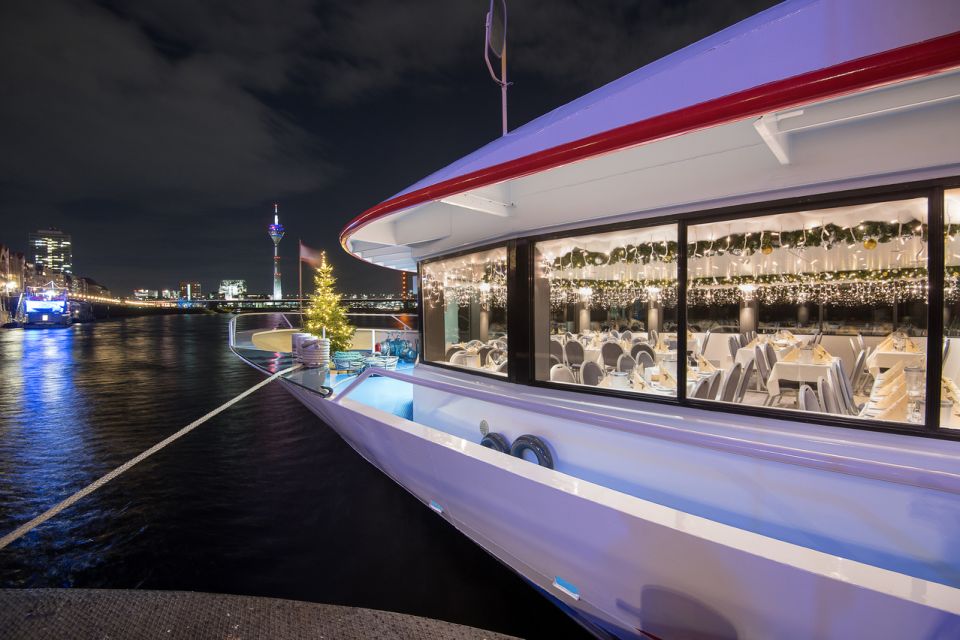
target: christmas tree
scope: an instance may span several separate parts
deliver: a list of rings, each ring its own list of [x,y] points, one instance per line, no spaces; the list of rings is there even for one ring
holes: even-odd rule
[[[349,350],[355,329],[348,322],[345,311],[341,305],[341,298],[334,288],[335,282],[332,266],[326,260],[324,252],[315,275],[315,289],[306,312],[306,328],[308,332],[318,336],[322,335],[325,329],[326,338],[330,340],[331,353]]]

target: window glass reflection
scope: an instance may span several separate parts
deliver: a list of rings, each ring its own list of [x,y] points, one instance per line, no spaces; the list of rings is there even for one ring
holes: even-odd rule
[[[507,370],[507,252],[505,246],[477,253],[426,263],[422,267],[422,285],[425,359],[506,376]]]
[[[537,243],[535,250],[535,363],[537,379],[541,380],[671,397],[676,397],[677,353],[677,228],[675,224],[569,237]]]
[[[702,399],[905,423],[923,423],[922,382],[925,378],[927,282],[927,206],[925,198],[762,216],[688,227],[688,322],[695,339],[697,361],[710,363],[720,371],[704,375],[702,365],[688,374],[694,385],[690,395]]]

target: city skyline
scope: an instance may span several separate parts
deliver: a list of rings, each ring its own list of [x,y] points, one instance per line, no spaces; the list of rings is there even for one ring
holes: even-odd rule
[[[12,3],[0,8],[0,50],[7,62],[0,70],[0,81],[19,88],[0,105],[0,127],[7,151],[0,163],[6,186],[0,194],[3,241],[26,253],[26,233],[55,225],[73,235],[75,269],[120,292],[173,286],[182,279],[197,279],[210,291],[224,278],[245,279],[251,291],[271,291],[270,250],[262,231],[272,220],[272,203],[281,203],[288,239],[278,247],[284,290],[296,290],[297,241],[326,251],[344,291],[400,290],[401,274],[366,265],[340,251],[338,237],[346,221],[500,135],[500,96],[480,57],[486,3],[425,2],[402,6],[375,2],[294,4],[280,9],[264,0],[244,0],[227,11],[206,4],[175,8],[161,2],[83,4],[62,0],[43,3]],[[511,7],[512,68],[509,118],[512,129],[639,66],[776,3],[759,0],[579,4],[567,2],[517,4]],[[429,42],[417,35],[421,24],[446,24]]]

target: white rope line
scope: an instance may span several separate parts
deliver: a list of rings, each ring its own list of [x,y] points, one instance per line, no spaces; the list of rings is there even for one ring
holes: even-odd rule
[[[109,472],[40,515],[22,525],[0,539],[0,551],[21,537],[120,475],[134,466],[190,432],[205,422],[281,376],[302,366],[298,364],[273,374],[267,378],[168,437],[151,447],[125,463]]]

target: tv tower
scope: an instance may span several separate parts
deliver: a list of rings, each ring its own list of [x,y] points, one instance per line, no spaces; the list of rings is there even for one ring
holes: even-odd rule
[[[268,232],[274,244],[274,255],[273,262],[274,266],[273,273],[273,300],[280,300],[282,297],[281,282],[281,274],[279,268],[279,263],[278,246],[284,235],[285,231],[284,227],[279,223],[278,214],[278,204],[274,203],[274,223],[268,226]]]

